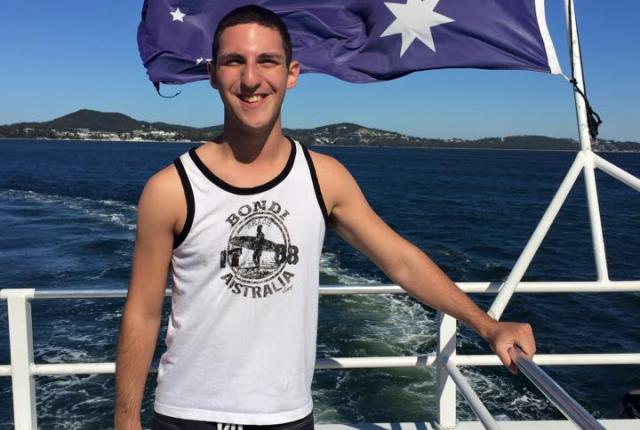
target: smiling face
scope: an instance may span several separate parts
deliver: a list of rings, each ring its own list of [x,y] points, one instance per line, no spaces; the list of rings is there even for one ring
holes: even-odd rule
[[[286,90],[295,86],[299,72],[299,64],[294,61],[287,65],[282,39],[276,30],[254,23],[235,25],[227,28],[220,34],[218,50],[215,63],[210,65],[209,72],[211,84],[219,91],[225,110],[225,129],[253,133],[270,131],[275,126],[280,127],[280,111]]]

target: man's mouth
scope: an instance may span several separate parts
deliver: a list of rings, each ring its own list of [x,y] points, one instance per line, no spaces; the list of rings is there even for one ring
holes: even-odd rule
[[[261,94],[243,95],[242,94],[238,96],[242,101],[246,103],[253,104],[257,103],[264,99],[266,96],[265,94]]]

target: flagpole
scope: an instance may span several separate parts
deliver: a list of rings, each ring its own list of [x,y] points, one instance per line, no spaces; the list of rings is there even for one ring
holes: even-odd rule
[[[581,52],[574,0],[565,0],[565,9],[567,13],[567,27],[569,35],[569,44],[572,57],[572,70],[575,81],[574,96],[581,149],[585,156],[584,176],[590,219],[593,248],[598,279],[601,283],[609,280],[609,279],[600,212],[595,179],[594,155],[592,151],[591,138],[588,122],[588,117],[584,74],[582,65]]]
[[[591,138],[589,132],[587,113],[586,102],[578,90],[582,91],[582,93],[586,95],[585,89],[584,76],[582,64],[581,53],[574,2],[573,0],[565,0],[565,5],[567,28],[572,65],[572,72],[573,77],[576,81],[576,88],[574,88],[574,95],[578,125],[579,137],[582,150],[591,151]]]

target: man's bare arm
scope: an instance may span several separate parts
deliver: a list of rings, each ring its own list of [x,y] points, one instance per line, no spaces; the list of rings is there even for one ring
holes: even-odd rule
[[[347,241],[366,255],[394,281],[423,303],[448,314],[465,323],[486,339],[503,363],[515,372],[515,366],[507,351],[517,343],[530,357],[535,353],[535,343],[531,328],[528,324],[512,323],[498,323],[490,317],[465,294],[451,280],[425,253],[393,231],[370,207],[355,181],[346,168],[332,158],[313,153],[313,157],[326,206],[337,233]]]
[[[139,201],[136,240],[131,278],[119,335],[116,363],[116,399],[114,422],[117,430],[141,430],[140,413],[144,389],[150,365],[156,345],[160,323],[168,270],[173,246],[173,234],[177,221],[176,214],[184,197],[181,193],[177,172],[171,167],[158,173],[147,183]]]

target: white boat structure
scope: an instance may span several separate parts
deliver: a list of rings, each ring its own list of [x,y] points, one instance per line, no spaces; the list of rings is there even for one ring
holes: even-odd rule
[[[640,192],[640,179],[609,162],[592,151],[588,113],[574,4],[573,0],[565,0],[573,73],[574,94],[580,142],[581,147],[566,175],[507,278],[505,282],[479,282],[457,283],[466,293],[497,294],[488,314],[499,320],[513,294],[562,293],[623,293],[640,292],[640,280],[613,281],[609,279],[595,178],[595,168],[600,169],[635,190]],[[316,369],[431,367],[437,372],[438,390],[438,416],[436,422],[366,423],[316,425],[321,430],[342,430],[352,428],[377,430],[486,429],[494,430],[587,429],[629,430],[640,428],[640,419],[610,419],[596,420],[543,371],[539,366],[586,365],[640,365],[640,353],[582,354],[537,354],[532,362],[520,352],[516,352],[518,369],[566,416],[568,420],[538,421],[498,421],[492,416],[459,369],[465,366],[502,366],[496,355],[462,355],[456,353],[456,320],[448,315],[438,314],[438,349],[424,356],[376,357],[330,357],[317,359]],[[36,409],[35,376],[85,374],[114,374],[115,362],[96,363],[40,364],[34,362],[31,305],[32,300],[69,299],[109,299],[126,297],[126,290],[44,290],[7,288],[0,290],[0,300],[7,300],[11,364],[0,365],[0,377],[11,377],[12,385],[14,425],[17,430],[34,430],[38,428]],[[593,247],[597,272],[597,280],[586,282],[521,282],[522,278],[581,172],[584,172]],[[381,294],[406,294],[396,285],[362,286],[325,286],[320,289],[322,295]],[[456,395],[459,390],[477,417],[477,421],[457,421]]]

